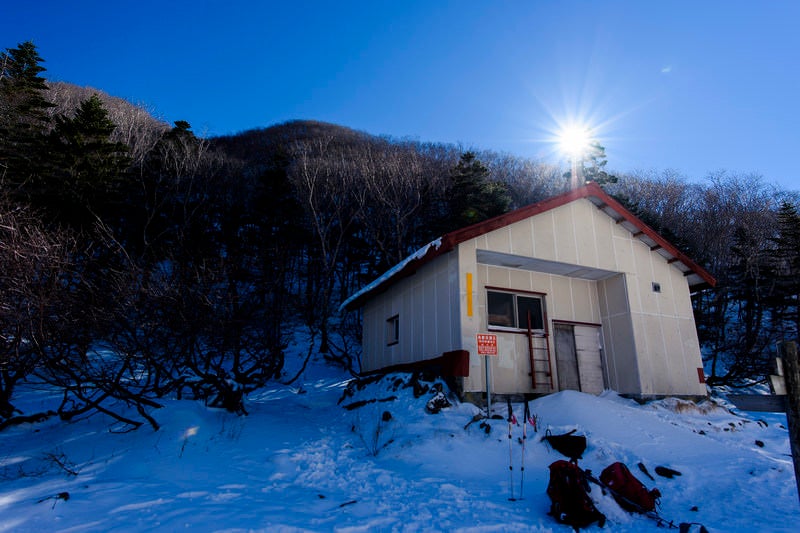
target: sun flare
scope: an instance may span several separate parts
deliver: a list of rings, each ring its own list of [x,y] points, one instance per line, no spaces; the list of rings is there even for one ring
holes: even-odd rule
[[[563,153],[570,155],[572,157],[578,157],[587,151],[593,138],[590,128],[584,125],[570,125],[564,127],[558,134],[558,141],[560,149]]]

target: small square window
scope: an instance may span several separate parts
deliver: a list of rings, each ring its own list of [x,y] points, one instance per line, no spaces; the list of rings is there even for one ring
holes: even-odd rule
[[[393,345],[399,343],[399,315],[395,315],[386,320],[386,338],[387,346]]]
[[[656,282],[652,282],[652,291],[656,293],[660,293],[661,291],[661,287],[660,283]]]
[[[540,298],[532,297],[517,296],[516,300],[517,304],[517,311],[518,317],[516,326],[522,329],[543,330],[544,328],[543,321],[542,302]]]
[[[514,318],[514,295],[510,293],[497,292],[489,291],[487,295],[487,301],[489,325],[511,327],[515,327]]]

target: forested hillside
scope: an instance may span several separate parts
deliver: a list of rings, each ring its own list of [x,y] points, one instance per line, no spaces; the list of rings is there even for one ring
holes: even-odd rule
[[[200,138],[184,120],[170,126],[145,109],[95,90],[47,81],[43,61],[32,42],[7,49],[0,61],[0,428],[35,415],[70,418],[98,410],[132,426],[159,425],[152,413],[163,397],[203,398],[211,405],[244,412],[243,396],[272,380],[293,381],[282,366],[288,324],[303,324],[332,363],[358,372],[359,316],[339,314],[338,305],[360,286],[420,246],[446,232],[562,192],[569,186],[562,169],[536,161],[462,146],[379,137],[332,124],[299,120],[223,137]],[[758,176],[720,172],[695,182],[665,171],[617,176],[603,186],[717,277],[718,285],[695,296],[696,313],[713,383],[736,384],[763,377],[776,340],[797,336],[800,283],[800,195],[776,189]],[[14,407],[14,388],[25,380],[62,389],[64,398],[57,413],[21,413]],[[137,407],[140,418],[127,418],[113,408],[120,402]]]

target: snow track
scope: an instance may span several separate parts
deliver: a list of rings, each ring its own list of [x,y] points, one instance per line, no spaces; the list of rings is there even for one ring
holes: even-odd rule
[[[248,397],[249,417],[240,417],[189,401],[172,401],[154,414],[164,426],[156,433],[146,427],[129,434],[109,434],[107,421],[98,416],[66,425],[55,420],[8,429],[0,434],[0,531],[278,531],[282,532],[463,531],[475,532],[572,531],[548,517],[547,466],[562,457],[539,440],[545,427],[558,434],[573,429],[587,436],[588,446],[580,465],[598,472],[613,461],[623,461],[649,487],[662,491],[661,513],[670,520],[703,522],[711,531],[794,531],[800,515],[783,415],[754,418],[738,416],[715,406],[699,408],[670,399],[642,406],[608,392],[599,397],[565,391],[529,403],[543,424],[539,434],[528,428],[524,499],[510,502],[507,421],[492,419],[488,435],[478,421],[464,427],[479,410],[473,405],[455,403],[434,416],[424,411],[432,391],[415,398],[410,387],[399,385],[407,375],[390,376],[357,391],[338,404],[348,382],[338,375],[322,376],[300,388],[275,386]],[[596,489],[592,494],[609,520],[606,532],[661,531],[652,520],[622,512],[609,496]],[[522,428],[514,427],[514,495],[519,495]],[[642,462],[651,474],[659,464],[681,471],[680,477],[647,479],[636,466]],[[393,397],[348,410],[342,404]],[[71,476],[54,458],[78,474]],[[68,501],[55,497],[68,492]]]

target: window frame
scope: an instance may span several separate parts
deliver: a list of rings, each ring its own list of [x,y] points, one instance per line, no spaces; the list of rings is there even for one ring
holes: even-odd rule
[[[542,334],[546,333],[546,315],[545,298],[546,294],[532,291],[517,290],[485,286],[486,294],[486,321],[488,329],[491,331],[528,332],[527,324],[519,325],[519,309],[518,298],[524,298],[539,301],[539,314],[538,318],[541,324],[536,324],[536,317],[533,317],[533,323],[531,329],[532,333]],[[511,312],[513,320],[513,325],[492,324],[489,309],[489,301],[492,293],[497,294],[510,295],[512,304]],[[541,327],[534,327],[537,325],[541,325]]]
[[[385,333],[386,341],[386,346],[391,346],[399,344],[399,314],[395,314],[386,319]]]

